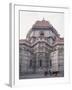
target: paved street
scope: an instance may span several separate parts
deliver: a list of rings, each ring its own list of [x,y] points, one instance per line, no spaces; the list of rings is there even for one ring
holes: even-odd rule
[[[27,75],[21,76],[20,79],[26,79],[39,78],[47,78],[56,77],[60,77],[60,75],[55,76],[54,74],[50,75],[50,74],[45,75],[43,74],[29,74]]]

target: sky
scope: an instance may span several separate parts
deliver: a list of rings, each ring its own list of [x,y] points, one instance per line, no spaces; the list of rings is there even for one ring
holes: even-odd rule
[[[33,24],[36,24],[34,23],[38,20],[42,21],[40,20],[43,20],[43,18],[51,23],[52,25],[57,31],[60,35],[62,37],[64,37],[64,13],[60,13],[48,12],[32,12],[24,11],[20,11],[20,39],[25,39],[28,32],[31,28]]]

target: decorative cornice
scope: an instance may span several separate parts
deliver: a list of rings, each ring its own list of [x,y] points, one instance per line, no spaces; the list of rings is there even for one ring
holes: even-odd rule
[[[64,45],[64,40],[65,39],[61,38],[59,39],[52,45],[50,45],[47,41],[41,40],[40,42],[40,40],[33,43],[31,43],[27,40],[26,39],[22,40],[24,39],[20,40],[19,41],[20,46],[21,45],[25,45],[29,47],[33,47],[39,43],[45,43],[50,47],[52,48],[58,45]]]

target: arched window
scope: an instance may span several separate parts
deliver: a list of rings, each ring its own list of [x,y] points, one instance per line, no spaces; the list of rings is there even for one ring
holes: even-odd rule
[[[44,32],[42,30],[40,33],[40,36],[44,36]]]
[[[52,61],[50,59],[50,67],[52,67]]]
[[[30,65],[28,66],[32,67],[32,60],[30,60]]]
[[[39,64],[41,68],[42,66],[42,60],[39,60]]]

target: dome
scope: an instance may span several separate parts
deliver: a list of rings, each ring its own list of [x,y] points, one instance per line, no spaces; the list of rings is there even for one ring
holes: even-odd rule
[[[50,23],[47,21],[43,19],[42,21],[36,21],[36,23],[31,27],[34,28],[46,28],[51,27]]]
[[[32,32],[32,31],[41,30],[51,30],[54,34],[55,32],[56,36],[60,36],[59,35],[55,28],[51,25],[49,21],[42,19],[44,20],[39,21],[38,19],[35,23],[35,25],[34,23],[31,29],[30,29],[27,35],[28,38]]]

